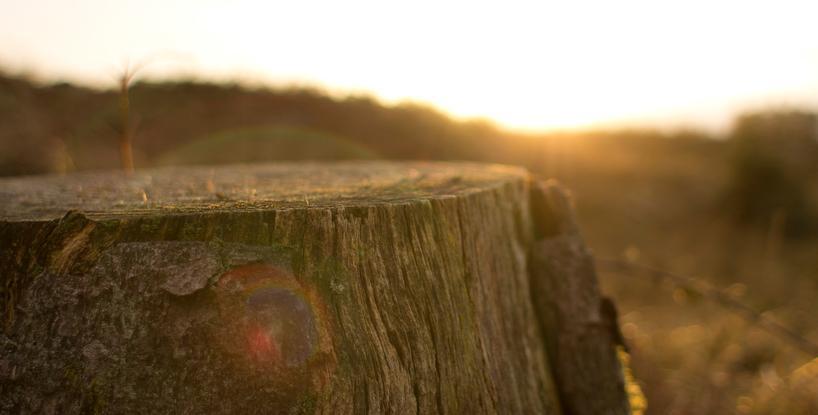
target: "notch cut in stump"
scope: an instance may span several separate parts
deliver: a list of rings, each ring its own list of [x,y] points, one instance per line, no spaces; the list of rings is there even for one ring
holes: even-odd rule
[[[160,169],[125,176],[115,172],[0,179],[0,228],[3,330],[0,346],[0,412],[37,413],[562,413],[548,360],[549,324],[541,324],[531,287],[527,258],[536,238],[529,203],[528,172],[518,168],[478,164],[353,162],[330,164],[288,164]]]

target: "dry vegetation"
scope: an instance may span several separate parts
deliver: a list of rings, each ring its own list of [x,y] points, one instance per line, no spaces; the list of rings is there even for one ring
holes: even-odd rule
[[[134,85],[130,91],[131,119],[139,123],[132,140],[136,168],[169,163],[208,163],[292,159],[376,158],[399,159],[460,159],[520,164],[540,175],[559,178],[574,190],[582,226],[597,257],[638,263],[697,278],[787,326],[806,340],[818,345],[818,237],[815,226],[818,153],[816,118],[808,113],[786,112],[750,115],[738,120],[731,136],[721,139],[694,132],[663,134],[651,131],[569,133],[534,136],[506,132],[485,121],[455,122],[432,109],[415,105],[385,106],[367,97],[332,98],[313,90],[254,90],[233,86],[182,82]],[[603,284],[620,305],[624,335],[631,344],[634,374],[642,383],[649,402],[649,414],[714,413],[787,414],[818,413],[818,360],[780,337],[773,336],[700,295],[696,287],[677,287],[665,279],[602,267]],[[0,174],[13,175],[118,167],[118,92],[85,89],[65,84],[38,86],[20,78],[0,77]]]

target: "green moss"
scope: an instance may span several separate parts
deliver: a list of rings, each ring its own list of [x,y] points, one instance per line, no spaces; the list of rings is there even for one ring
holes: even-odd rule
[[[324,259],[319,265],[315,274],[312,278],[312,280],[318,288],[320,293],[324,298],[331,299],[336,304],[339,299],[343,298],[346,291],[349,277],[344,269],[341,265],[335,258],[330,257]]]
[[[297,402],[295,406],[290,409],[289,414],[293,415],[300,414],[311,414],[316,412],[317,406],[317,397],[311,393],[307,393]]]
[[[97,378],[92,379],[87,388],[83,390],[83,412],[95,414],[99,414],[106,413],[104,404],[101,395],[101,386]]]
[[[141,218],[139,221],[139,231],[144,234],[156,234],[160,232],[162,228],[162,220],[158,218]]]
[[[180,218],[181,223],[178,232],[173,239],[184,240],[188,241],[193,240],[198,240],[205,239],[201,236],[204,228],[202,223],[199,218],[194,216],[195,217],[184,217]]]

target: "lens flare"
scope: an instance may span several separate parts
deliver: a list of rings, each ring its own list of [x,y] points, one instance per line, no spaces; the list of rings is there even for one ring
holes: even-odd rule
[[[220,296],[220,303],[227,319],[235,323],[239,339],[231,339],[234,347],[239,349],[253,362],[260,365],[271,365],[284,368],[294,368],[304,365],[315,353],[318,347],[318,323],[319,314],[314,302],[289,271],[269,264],[252,264],[233,269],[224,274],[217,285]]]

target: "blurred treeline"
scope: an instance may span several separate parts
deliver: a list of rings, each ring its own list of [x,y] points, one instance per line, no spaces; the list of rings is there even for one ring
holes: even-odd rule
[[[385,105],[367,96],[335,97],[315,89],[271,89],[191,82],[137,83],[130,88],[129,126],[121,125],[118,91],[89,89],[66,84],[40,85],[21,78],[0,75],[0,175],[52,173],[120,167],[118,139],[126,127],[131,131],[136,169],[171,164],[204,164],[277,160],[312,160],[369,158],[470,160],[524,165],[537,175],[561,179],[574,193],[581,224],[596,256],[643,264],[694,277],[791,328],[795,334],[818,345],[818,143],[818,119],[813,112],[794,109],[774,109],[740,115],[724,137],[689,129],[668,132],[646,129],[529,134],[508,131],[485,120],[457,121],[430,107],[416,104]],[[687,288],[674,286],[665,281],[601,269],[603,288],[618,300],[624,335],[631,346],[635,376],[641,380],[649,402],[650,414],[723,413],[818,413],[818,362],[781,339],[770,336]]]
[[[135,163],[138,168],[177,164],[210,164],[280,160],[322,160],[370,158],[444,160],[469,160],[524,165],[539,175],[554,176],[569,181],[590,171],[604,170],[609,178],[616,174],[649,176],[678,175],[675,170],[703,169],[686,175],[703,173],[717,180],[723,172],[727,180],[720,189],[720,208],[740,224],[767,227],[772,219],[787,236],[810,234],[816,224],[812,191],[818,171],[818,119],[814,113],[791,109],[749,113],[739,116],[727,136],[719,137],[692,129],[664,132],[649,129],[528,134],[507,131],[486,120],[456,121],[429,106],[407,103],[389,107],[368,96],[334,97],[318,89],[300,88],[269,89],[185,81],[158,83],[137,83],[130,88],[129,126],[121,125],[120,91],[88,89],[65,83],[42,85],[0,73],[0,176],[67,172],[77,170],[116,168],[121,164],[117,139],[127,127],[132,138]]]
[[[246,161],[243,157],[251,154],[257,160],[285,160],[354,158],[491,160],[529,164],[537,161],[530,151],[534,143],[526,137],[511,135],[484,121],[454,122],[440,112],[425,106],[410,104],[388,107],[367,96],[356,96],[338,99],[313,89],[249,89],[238,86],[188,82],[136,83],[129,90],[136,167],[173,163],[206,163]],[[121,127],[117,91],[102,91],[61,84],[39,86],[22,79],[0,77],[0,176],[119,167],[117,140]],[[223,150],[240,154],[188,154],[219,146],[211,142],[238,137]],[[295,151],[300,134],[309,135],[314,142]]]

